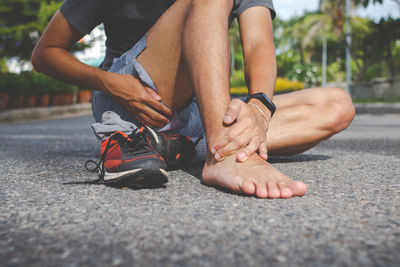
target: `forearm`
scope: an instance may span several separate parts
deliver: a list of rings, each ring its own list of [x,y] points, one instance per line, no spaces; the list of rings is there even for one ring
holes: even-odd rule
[[[79,61],[65,49],[57,47],[47,47],[45,48],[36,48],[32,56],[32,62],[36,71],[44,73],[56,79],[64,81],[64,82],[82,87],[96,90],[107,91],[106,77],[113,74],[94,67],[89,66]]]
[[[249,93],[253,94],[258,92],[262,92],[266,94],[271,100],[274,93],[277,73],[276,62],[276,58],[273,45],[263,44],[258,44],[251,49],[251,52],[248,56],[245,62],[245,75],[247,84],[249,89]]]
[[[251,52],[249,53],[245,62],[245,76],[249,91],[250,94],[261,92],[265,93],[271,100],[273,97],[275,87],[277,71],[276,68],[276,59],[273,45],[270,45],[261,43],[257,45],[250,49]],[[270,110],[266,107],[259,101],[255,99],[251,99],[250,103],[256,104],[263,113],[268,121],[271,116]]]

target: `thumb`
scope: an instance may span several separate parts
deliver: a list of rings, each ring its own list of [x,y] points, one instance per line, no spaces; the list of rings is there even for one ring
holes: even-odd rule
[[[265,142],[260,144],[258,149],[259,151],[259,155],[262,159],[267,160],[268,158],[267,144]]]
[[[242,101],[238,99],[233,99],[229,105],[224,116],[224,123],[228,125],[232,124],[237,118],[241,108]]]
[[[160,96],[156,91],[151,88],[147,87],[145,87],[147,91],[153,98],[154,99],[157,101],[161,101],[161,97]]]

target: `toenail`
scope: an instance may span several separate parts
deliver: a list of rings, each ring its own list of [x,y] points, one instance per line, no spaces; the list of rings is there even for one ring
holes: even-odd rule
[[[215,156],[215,157],[218,161],[221,157],[219,153],[216,153]]]
[[[213,146],[211,149],[212,154],[215,154],[216,152],[216,150]]]
[[[246,155],[243,153],[239,153],[238,157],[241,159],[244,159]]]

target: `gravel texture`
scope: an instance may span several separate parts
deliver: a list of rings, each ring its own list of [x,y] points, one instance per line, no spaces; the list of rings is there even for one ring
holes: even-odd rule
[[[128,266],[136,265],[167,266],[399,266],[400,256],[400,115],[358,115],[349,129],[303,154],[291,157],[274,157],[269,160],[290,177],[305,181],[308,185],[308,193],[305,197],[282,200],[264,200],[236,195],[202,185],[200,181],[201,167],[170,172],[170,179],[165,188],[138,190],[121,190],[99,185],[66,185],[65,182],[88,180],[97,178],[83,168],[85,160],[99,156],[99,145],[88,126],[93,120],[89,117],[73,118],[0,126],[0,266]]]

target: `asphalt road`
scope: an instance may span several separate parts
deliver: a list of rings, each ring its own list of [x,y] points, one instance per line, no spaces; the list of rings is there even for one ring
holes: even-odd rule
[[[309,190],[305,197],[282,200],[264,200],[231,194],[200,184],[201,167],[170,172],[170,180],[165,188],[138,190],[121,190],[98,185],[64,185],[65,182],[93,179],[97,177],[84,170],[84,163],[87,159],[99,157],[98,144],[89,127],[91,117],[74,118],[10,125],[0,125],[0,266],[130,266],[134,265],[169,266],[348,266],[399,266],[400,256],[400,115],[387,115],[381,116],[359,115],[347,130],[302,155],[270,159],[275,166],[291,177],[305,181]]]

